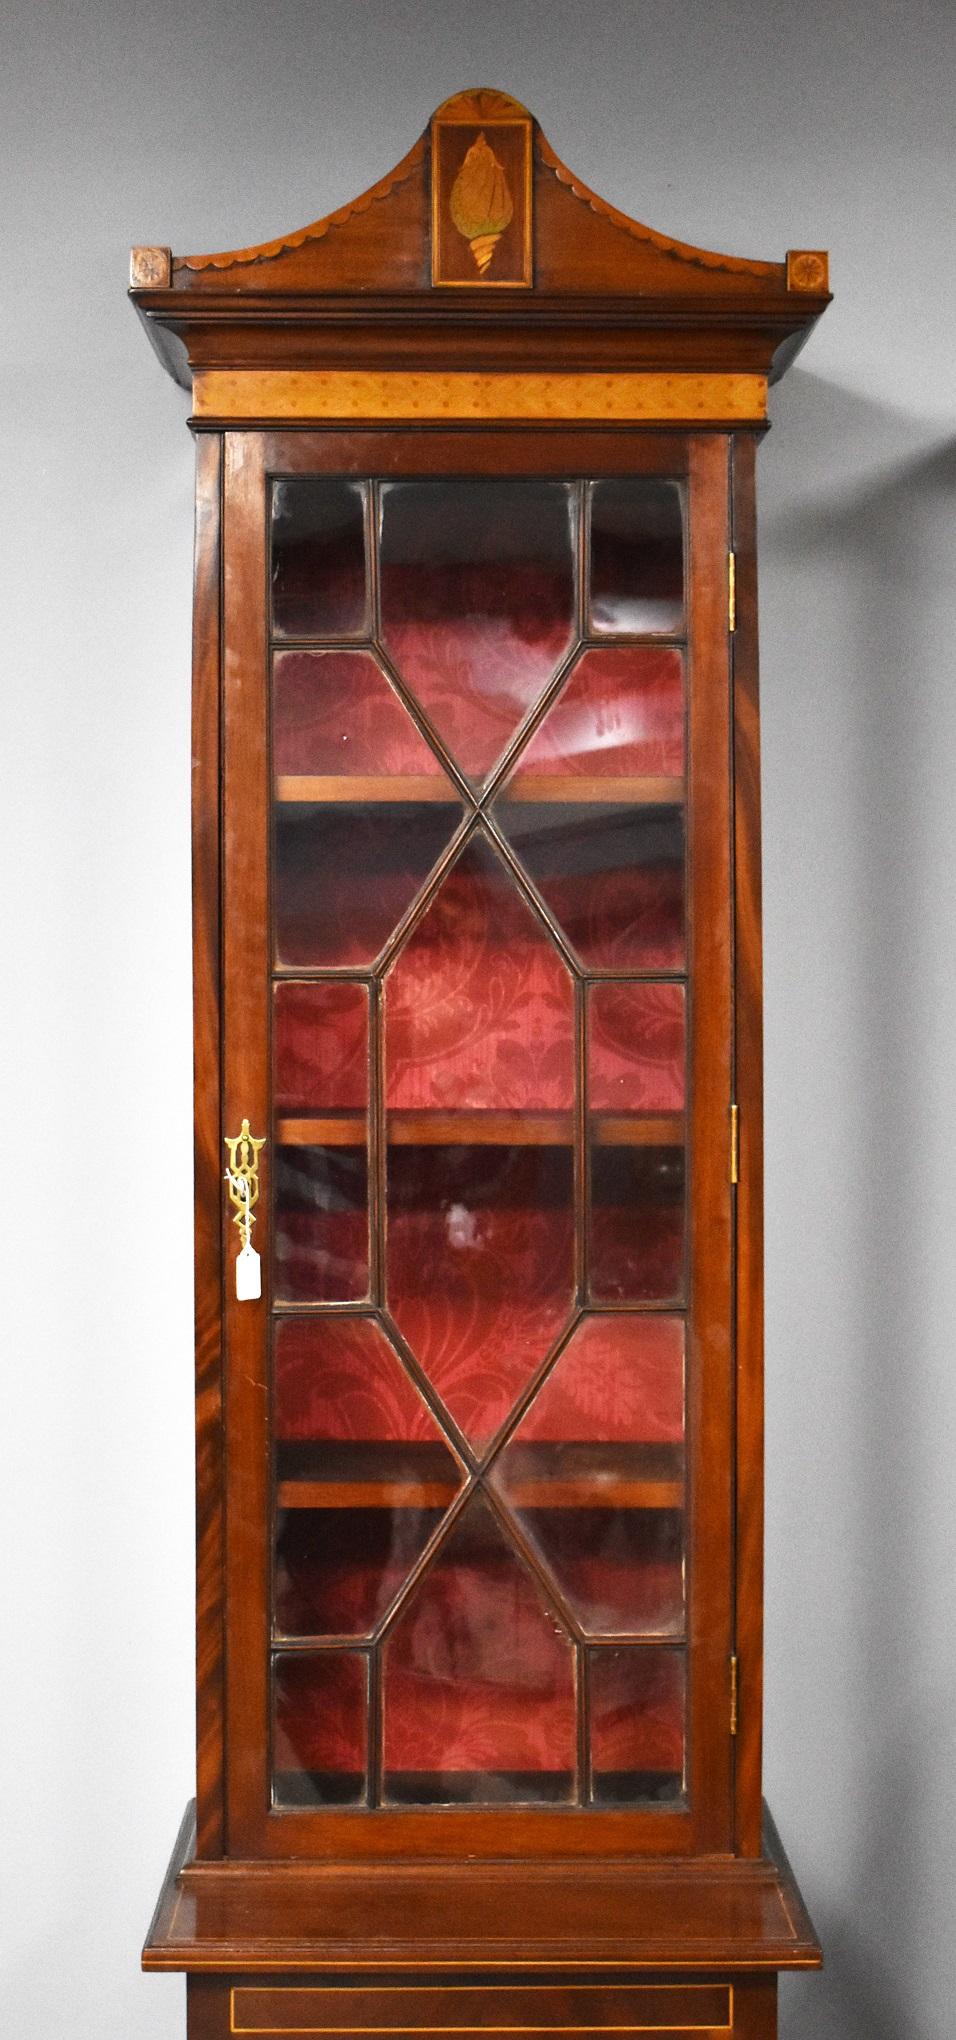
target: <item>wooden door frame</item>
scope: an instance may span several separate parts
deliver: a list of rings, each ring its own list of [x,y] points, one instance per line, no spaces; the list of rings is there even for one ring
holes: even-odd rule
[[[268,1451],[268,1303],[236,1305],[230,1292],[234,1254],[225,1200],[221,1200],[226,1460],[229,1471],[225,1490],[225,1821],[220,1843],[229,1854],[272,1856],[386,1856],[408,1849],[432,1854],[720,1854],[733,1848],[729,1662],[733,1650],[733,1207],[727,1168],[731,1064],[733,933],[731,907],[730,653],[726,610],[730,436],[551,428],[510,430],[239,432],[225,434],[222,559],[223,560],[222,926],[222,1133],[235,1132],[244,1116],[256,1133],[269,1119],[269,757],[266,718],[268,684],[266,477],[272,473],[686,473],[690,481],[689,652],[692,738],[690,749],[689,971],[692,978],[692,1277],[688,1321],[706,1326],[707,1338],[687,1372],[696,1389],[689,1410],[688,1538],[692,1551],[688,1633],[691,1639],[690,1813],[506,1810],[278,1814],[268,1810],[269,1452]],[[263,1150],[262,1211],[268,1212],[271,1154]],[[212,1766],[207,1767],[207,1807],[213,1807]],[[697,1026],[693,1014],[705,1006],[709,1026]],[[215,1820],[209,1815],[205,1833],[215,1843]]]

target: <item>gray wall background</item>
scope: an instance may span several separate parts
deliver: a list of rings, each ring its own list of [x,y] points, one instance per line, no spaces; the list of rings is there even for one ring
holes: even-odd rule
[[[828,1951],[825,1976],[783,1983],[785,2040],[946,2040],[953,2030],[954,1625],[953,1560],[956,899],[953,492],[955,10],[946,0],[744,3],[358,0],[79,5],[15,0],[5,34],[2,117],[3,687],[4,1154],[3,1693],[3,2023],[20,2040],[171,2040],[184,2031],[181,1980],[140,1978],[137,1953],[192,1775],[192,1575],[188,710],[192,460],[184,398],[161,373],[123,296],[129,243],[166,241],[182,252],[248,243],[315,219],[391,168],[444,95],[469,83],[501,84],[529,103],[562,156],[612,202],[665,231],[710,247],[778,258],[789,245],[830,246],[836,300],[798,368],[772,397],[774,429],[761,454],[766,861],[769,1472],[767,1790]]]

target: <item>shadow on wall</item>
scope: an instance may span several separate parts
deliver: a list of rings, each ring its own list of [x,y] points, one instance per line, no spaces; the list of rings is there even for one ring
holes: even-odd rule
[[[846,953],[837,960],[859,1067],[841,1113],[839,1166],[853,1187],[854,1212],[835,1221],[848,1250],[843,1274],[855,1321],[850,1351],[806,1356],[807,1364],[851,1369],[832,1389],[853,1447],[842,1493],[820,1491],[833,1540],[847,1539],[851,1605],[820,1618],[825,1649],[840,1637],[847,1658],[829,1685],[824,1652],[812,1685],[822,1707],[847,1710],[829,1729],[842,1755],[830,1770],[819,1762],[790,1792],[805,1808],[796,1864],[826,1952],[825,1974],[781,1981],[781,2040],[942,2040],[953,2031],[940,1800],[946,1793],[946,1721],[952,1722],[955,1667],[927,1648],[931,1630],[947,1625],[952,1579],[924,1497],[928,1477],[945,1499],[947,1476],[936,1381],[953,1306],[951,1216],[931,1205],[944,1177],[956,1207],[945,1096],[946,1003],[952,1042],[956,1027],[952,908],[956,895],[956,723],[954,710],[956,441],[933,445],[926,422],[795,371],[772,397],[781,464],[764,454],[762,528],[784,576],[790,563],[806,595],[815,579],[839,626],[839,644],[826,646],[834,684],[848,691],[838,720],[848,768],[832,842],[845,847],[850,869],[834,872],[834,890],[844,887]],[[810,956],[807,967],[827,980],[826,957]],[[809,619],[809,657],[825,634]]]

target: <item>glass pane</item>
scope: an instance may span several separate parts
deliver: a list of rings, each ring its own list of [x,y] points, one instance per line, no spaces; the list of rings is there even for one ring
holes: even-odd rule
[[[494,1476],[514,1506],[533,1506],[543,1497],[554,1503],[555,1488],[544,1483],[569,1483],[568,1506],[579,1505],[583,1491],[590,1504],[613,1497],[624,1506],[679,1506],[683,1465],[684,1407],[684,1319],[660,1313],[592,1313],[581,1319],[494,1466]],[[535,1504],[516,1499],[533,1481]]]
[[[573,1155],[570,1146],[424,1146],[396,1146],[389,1150],[387,1258],[388,1298],[395,1321],[423,1369],[464,1433],[477,1445],[490,1440],[569,1317],[573,1299]]]
[[[459,767],[471,778],[484,779],[571,645],[574,613],[572,542],[573,491],[562,482],[453,480],[386,483],[381,494],[381,599],[383,640],[396,669],[425,709]]]
[[[591,1155],[591,1216],[589,1250],[590,1293],[595,1302],[679,1302],[683,1295],[685,1174],[683,1150],[671,1147],[595,1146]]]
[[[452,835],[459,809],[395,802],[389,805],[285,805],[277,808],[275,827],[275,918],[278,961],[288,966],[362,967],[373,962],[420,891]]]
[[[598,971],[681,968],[684,952],[684,830],[682,809],[674,805],[615,805],[613,801],[514,799],[508,794],[494,804],[495,819],[584,968]]]
[[[368,989],[364,984],[287,981],[274,988],[274,1103],[277,1114],[298,1116],[333,1111],[353,1117],[364,1113],[368,1102]],[[278,1130],[282,1139],[283,1119]]]
[[[278,1806],[358,1805],[366,1798],[368,1690],[366,1659],[358,1653],[332,1652],[301,1656],[277,1655],[273,1662],[273,1800]]]
[[[576,1758],[575,1654],[523,1563],[509,1547],[485,1500],[472,1501],[398,1618],[383,1651],[385,1797],[395,1803],[562,1801],[573,1795]]]
[[[394,1601],[443,1516],[444,1510],[385,1508],[286,1509],[278,1511],[276,1545],[276,1635],[283,1637],[365,1637],[370,1635]]]
[[[277,955],[285,965],[354,966],[372,963],[412,903],[454,833],[463,812],[454,787],[374,658],[361,651],[276,653],[273,669],[273,740],[275,783],[274,887]]]
[[[683,1482],[683,1325],[679,1318],[625,1316],[587,1318],[578,1326],[490,1474],[583,1629],[589,1634],[679,1634],[683,1618],[682,1532]]]
[[[368,989],[362,984],[289,982],[274,987],[275,1198],[274,1283],[276,1296],[285,1302],[359,1300],[367,1294],[369,1273],[368,1162]]]
[[[365,553],[365,490],[359,483],[340,478],[311,478],[284,479],[273,484],[272,527],[272,581],[273,629],[277,636],[354,636],[366,634],[367,616]]]
[[[549,1509],[544,1502],[519,1514],[563,1601],[585,1633],[591,1636],[681,1635],[683,1630],[682,1519],[679,1511],[647,1508],[630,1510],[613,1506],[587,1507],[584,1490],[578,1507]]]
[[[682,653],[678,650],[622,645],[589,649],[579,657],[553,703],[522,750],[506,785],[510,799],[579,798],[589,791],[588,782],[596,780],[595,797],[628,800],[635,782],[660,775],[681,780],[684,772],[685,713]]]
[[[681,631],[683,620],[683,537],[680,487],[674,481],[634,477],[596,482],[590,490],[591,581],[590,602],[591,629],[597,634],[621,635]]]
[[[591,985],[588,995],[588,1104],[591,1112],[615,1111],[650,1115],[683,1114],[685,1099],[686,1033],[686,999],[683,984],[607,982]]]
[[[489,1438],[569,1314],[572,1298],[574,1024],[572,979],[544,928],[522,899],[499,855],[479,837],[461,855],[387,976],[385,995],[385,1082],[388,1132],[388,1299],[399,1329],[457,1421],[473,1441]]]
[[[677,1800],[683,1791],[686,1690],[686,1672],[684,1652],[638,1647],[591,1651],[589,1662],[592,1771],[592,1798],[598,1805]]]
[[[389,1112],[411,1109],[461,1113],[461,1138],[474,1137],[473,1115],[489,1112],[571,1112],[574,1098],[574,1015],[572,978],[544,925],[522,898],[506,865],[481,835],[467,844],[388,972],[385,995],[386,1106]]]
[[[380,1325],[374,1319],[324,1315],[284,1319],[276,1325],[274,1391],[276,1442],[277,1555],[275,1610],[279,1632],[295,1636],[367,1634],[387,1610],[461,1485],[463,1472]]]
[[[348,796],[356,779],[370,779],[372,796],[386,780],[381,792],[392,799],[407,789],[393,782],[412,780],[414,797],[429,801],[455,799],[454,789],[441,764],[372,654],[361,650],[287,651],[276,653],[273,663],[273,762],[281,799],[286,777],[309,776],[329,781],[321,796],[338,800]]]
[[[683,955],[683,837],[684,707],[683,656],[678,650],[619,646],[588,650],[578,661],[492,804],[495,819],[587,969],[678,967]]]
[[[595,1301],[676,1301],[682,1294],[685,1216],[683,1143],[685,1138],[686,994],[681,984],[611,983],[593,984],[588,993],[588,1126],[591,1177],[590,1288]]]
[[[331,1469],[337,1456],[345,1466],[376,1468],[390,1464],[401,1481],[427,1480],[429,1495],[436,1496],[439,1482],[458,1484],[458,1466],[425,1402],[376,1318],[322,1313],[319,1317],[284,1317],[276,1323],[274,1367],[275,1427],[280,1446],[279,1471],[282,1478],[285,1441],[322,1441],[312,1463],[321,1466],[321,1478],[332,1480]],[[351,1484],[351,1472],[344,1473],[344,1482]]]

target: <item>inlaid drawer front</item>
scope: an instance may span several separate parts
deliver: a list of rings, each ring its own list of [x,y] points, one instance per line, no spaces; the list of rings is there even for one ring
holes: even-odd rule
[[[419,1985],[370,1988],[236,1986],[231,1993],[230,2032],[237,2035],[325,2034],[394,2036],[431,2034],[464,2036],[536,2034],[617,2035],[666,2032],[673,2036],[694,2035],[699,2040],[733,2031],[733,1993],[729,1984],[590,1984],[546,1986]]]

